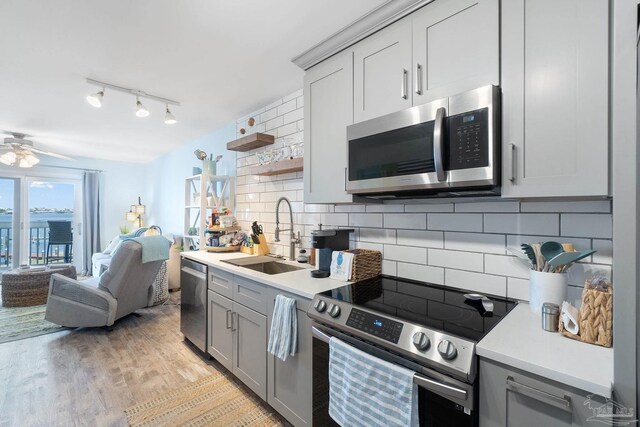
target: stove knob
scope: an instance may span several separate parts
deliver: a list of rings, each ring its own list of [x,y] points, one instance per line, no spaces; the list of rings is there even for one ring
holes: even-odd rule
[[[330,304],[328,310],[329,315],[334,318],[336,318],[340,316],[340,308],[338,305],[334,304]]]
[[[316,311],[321,313],[325,311],[326,309],[326,304],[324,300],[317,299],[314,303],[314,307]]]
[[[430,339],[429,338],[425,333],[421,332],[417,332],[413,335],[412,339],[413,345],[419,350],[425,350],[429,347],[430,343]]]
[[[454,344],[448,340],[442,340],[438,345],[437,349],[441,356],[446,360],[450,360],[454,359],[457,355],[457,350]]]

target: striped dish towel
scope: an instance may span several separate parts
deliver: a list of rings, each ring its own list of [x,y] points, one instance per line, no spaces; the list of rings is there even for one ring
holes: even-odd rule
[[[277,295],[276,297],[268,343],[268,352],[285,362],[289,355],[294,356],[297,349],[297,328],[296,305],[295,299],[289,298],[282,295]]]
[[[359,427],[412,427],[418,425],[418,391],[413,382],[413,372],[403,367],[381,360],[348,345],[332,336],[330,340],[329,377],[330,396],[329,403],[329,414],[340,426]]]

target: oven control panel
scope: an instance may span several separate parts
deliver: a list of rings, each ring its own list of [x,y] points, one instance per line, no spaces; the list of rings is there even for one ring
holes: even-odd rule
[[[346,325],[370,334],[393,343],[397,344],[401,335],[403,327],[402,323],[380,316],[354,308],[353,307],[347,320]]]

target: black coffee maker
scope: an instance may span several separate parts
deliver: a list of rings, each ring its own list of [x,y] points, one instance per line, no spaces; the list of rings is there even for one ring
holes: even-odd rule
[[[325,278],[330,276],[330,268],[332,260],[332,255],[333,251],[349,250],[349,233],[354,231],[354,229],[322,229],[322,224],[319,224],[318,229],[311,232],[312,241],[311,242],[313,249],[317,250],[316,255],[316,264],[319,269],[310,271],[311,276],[315,278]]]

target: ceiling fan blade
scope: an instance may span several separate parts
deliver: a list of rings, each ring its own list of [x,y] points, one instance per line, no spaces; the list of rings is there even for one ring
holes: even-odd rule
[[[28,150],[33,152],[36,153],[41,154],[66,160],[75,161],[75,159],[59,154],[41,150],[32,147],[28,147]]]

